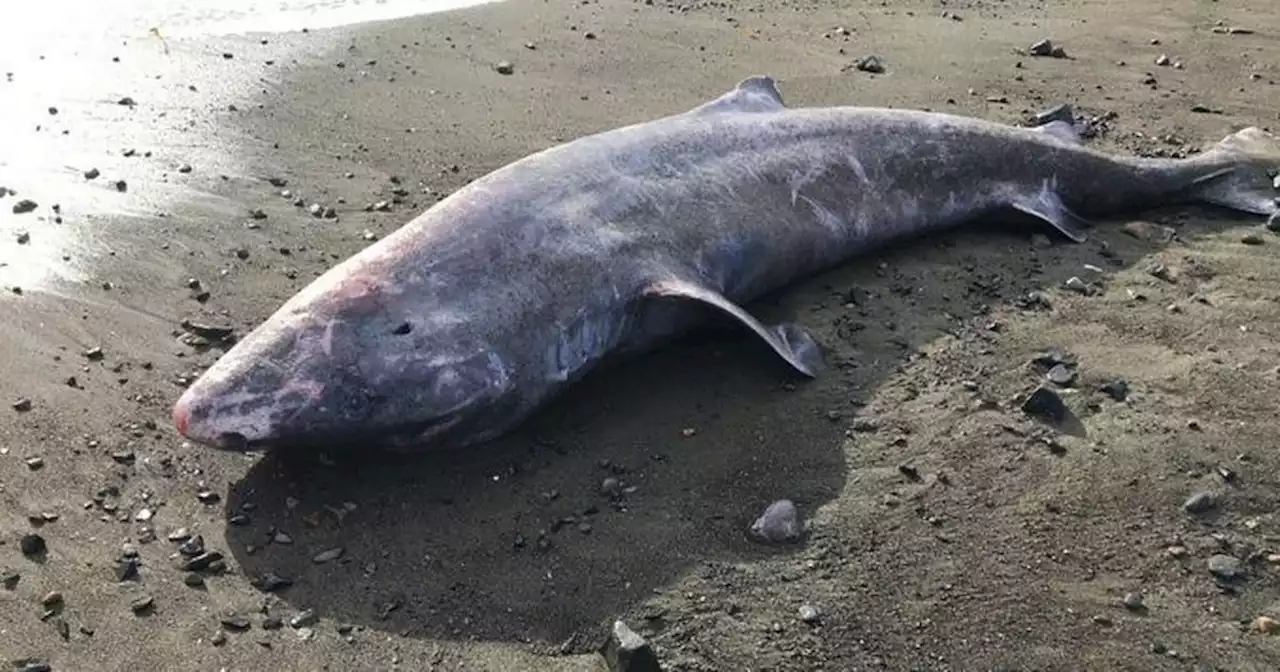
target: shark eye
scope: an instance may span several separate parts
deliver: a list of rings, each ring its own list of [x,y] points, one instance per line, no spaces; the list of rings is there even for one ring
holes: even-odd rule
[[[393,329],[392,333],[396,335],[405,335],[410,334],[413,328],[412,325],[408,322],[402,322]]]

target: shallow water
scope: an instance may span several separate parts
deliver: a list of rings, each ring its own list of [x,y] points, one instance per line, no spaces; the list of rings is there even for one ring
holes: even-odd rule
[[[27,3],[0,26],[0,64],[10,57],[32,54],[54,42],[108,40],[145,36],[154,28],[166,35],[210,35],[255,32],[279,32],[310,28],[315,29],[450,10],[484,3],[489,0],[111,0],[45,0],[41,2]]]
[[[175,169],[183,163],[198,164],[203,172],[237,173],[239,154],[220,131],[213,100],[221,105],[249,94],[262,81],[260,72],[221,66],[214,76],[200,60],[209,58],[208,51],[187,38],[318,29],[458,9],[491,0],[44,0],[6,8],[0,26],[0,185],[17,191],[19,195],[0,198],[0,288],[55,291],[53,287],[92,281],[93,259],[121,251],[112,245],[112,227],[123,227],[121,215],[134,217],[134,223],[156,221],[157,215],[208,196],[188,188]],[[20,198],[31,198],[40,204],[35,213],[13,214],[12,205]],[[128,148],[156,154],[145,161],[121,155]],[[122,178],[141,187],[118,193],[111,184]],[[83,176],[91,167],[101,171],[102,178],[87,181]],[[326,40],[315,35],[309,46],[322,49]],[[118,105],[126,96],[138,100],[137,107]],[[198,95],[186,85],[200,82]]]

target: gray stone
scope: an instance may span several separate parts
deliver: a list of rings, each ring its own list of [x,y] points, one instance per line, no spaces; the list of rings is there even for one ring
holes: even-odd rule
[[[792,501],[784,499],[776,501],[769,505],[765,511],[753,524],[750,529],[751,536],[760,541],[775,543],[791,543],[797,541],[803,532],[798,509]]]
[[[1193,494],[1183,503],[1182,507],[1185,512],[1195,514],[1204,513],[1214,508],[1216,504],[1216,498],[1213,492],[1201,491]]]
[[[661,668],[656,655],[647,641],[628,627],[625,623],[619,620],[614,623],[611,635],[602,648],[601,652],[611,672],[660,672]]]
[[[1231,581],[1242,577],[1244,573],[1244,569],[1240,560],[1232,556],[1223,554],[1217,554],[1210,557],[1207,564],[1208,570],[1212,575],[1219,579],[1226,581]]]

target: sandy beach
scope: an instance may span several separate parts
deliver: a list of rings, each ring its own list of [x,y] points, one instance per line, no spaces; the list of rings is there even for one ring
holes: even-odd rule
[[[761,318],[792,315],[816,332],[836,366],[814,382],[797,383],[742,333],[707,333],[596,375],[512,435],[476,449],[416,457],[352,452],[294,456],[226,453],[184,443],[170,425],[169,409],[183,388],[224,350],[217,327],[243,335],[324,270],[400,226],[469,180],[557,142],[695,107],[754,73],[774,76],[789,106],[852,104],[924,108],[1023,124],[1042,109],[1067,102],[1091,130],[1090,144],[1117,152],[1181,156],[1248,125],[1280,130],[1280,6],[1261,0],[850,3],[512,0],[442,13],[299,32],[209,36],[146,33],[100,45],[51,41],[44,53],[3,65],[0,196],[0,291],[0,661],[27,670],[605,670],[598,648],[616,618],[649,639],[667,671],[1018,670],[1280,670],[1280,464],[1280,239],[1257,219],[1186,207],[1106,224],[1077,246],[1037,231],[977,226],[874,253],[749,306]],[[1046,378],[1035,360],[1051,349],[1072,363],[1074,381],[1058,391],[1080,423],[1072,433],[1051,433],[1020,410],[1021,398]],[[811,524],[803,544],[773,549],[749,542],[744,532],[768,503],[790,497]],[[1049,38],[1066,58],[1029,56],[1028,46]],[[851,66],[871,53],[886,66],[878,75]],[[626,495],[601,494],[603,479],[616,478]]]

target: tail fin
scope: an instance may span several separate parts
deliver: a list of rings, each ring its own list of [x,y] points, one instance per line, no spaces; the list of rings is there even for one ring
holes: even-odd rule
[[[1194,195],[1202,201],[1248,213],[1270,216],[1269,225],[1280,224],[1280,138],[1256,127],[1249,127],[1230,135],[1200,156],[1205,160],[1223,167],[1203,178],[1194,188]]]

